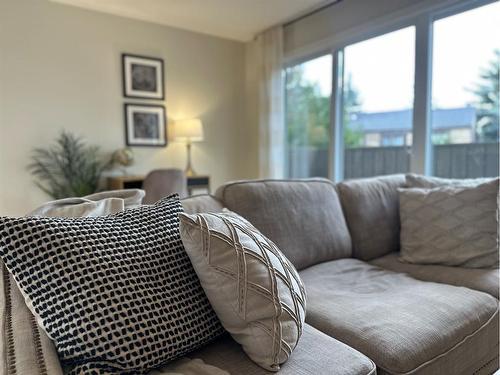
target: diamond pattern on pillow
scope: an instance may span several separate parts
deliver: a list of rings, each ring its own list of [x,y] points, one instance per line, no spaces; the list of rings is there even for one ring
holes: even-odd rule
[[[429,189],[417,188],[399,189],[401,226],[401,260],[409,263],[428,264],[441,264],[451,266],[459,266],[473,268],[483,268],[498,267],[499,260],[497,238],[497,200],[499,180],[495,179],[480,185],[460,186],[451,186]]]
[[[193,215],[181,214],[181,235],[187,251],[204,289],[223,325],[253,361],[269,371],[278,371],[281,364],[287,360],[296,346],[302,333],[306,308],[306,295],[304,286],[296,269],[275,244],[267,238],[245,219],[232,212]]]
[[[54,342],[64,365],[75,366],[72,373],[144,373],[196,348],[221,334],[223,330],[202,289],[180,239],[178,215],[182,210],[178,197],[168,197],[152,206],[142,207],[103,217],[67,218],[28,217],[24,218],[0,218],[0,255],[25,296],[27,303],[41,325]]]

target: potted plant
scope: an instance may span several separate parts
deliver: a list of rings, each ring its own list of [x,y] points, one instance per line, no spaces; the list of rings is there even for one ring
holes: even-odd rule
[[[28,167],[31,173],[38,179],[35,183],[39,188],[54,199],[58,199],[70,197],[79,197],[94,193],[98,190],[99,182],[103,171],[110,165],[110,161],[102,157],[98,147],[94,146],[89,146],[80,138],[68,132],[63,131],[57,139],[55,143],[47,148],[37,148],[33,150],[32,161]]]

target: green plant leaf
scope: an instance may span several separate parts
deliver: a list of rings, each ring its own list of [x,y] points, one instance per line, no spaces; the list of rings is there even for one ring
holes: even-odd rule
[[[32,162],[28,165],[28,169],[36,179],[35,184],[44,192],[55,199],[59,199],[69,197],[77,197],[91,194],[97,191],[100,178],[104,170],[108,168],[111,164],[110,158],[103,158],[98,147],[94,146],[87,146],[83,140],[67,132],[62,132],[55,143],[46,148],[37,148],[32,151]]]

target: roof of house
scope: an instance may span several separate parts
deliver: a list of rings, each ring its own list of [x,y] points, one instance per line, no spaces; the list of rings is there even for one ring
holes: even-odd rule
[[[373,132],[384,131],[410,131],[412,123],[412,109],[395,111],[366,113],[362,112],[356,113],[352,115],[352,122],[354,126],[359,126],[365,131]],[[474,127],[476,120],[476,109],[472,107],[461,107],[463,108],[437,109],[432,111],[432,119],[433,129],[470,128]]]

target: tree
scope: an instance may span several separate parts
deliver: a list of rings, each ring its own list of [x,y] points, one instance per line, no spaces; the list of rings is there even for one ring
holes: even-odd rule
[[[472,92],[476,95],[477,101],[475,104],[477,111],[476,131],[480,141],[499,141],[499,91],[500,69],[500,50],[494,50],[495,58],[490,62],[488,67],[482,69],[479,80]]]
[[[353,116],[361,111],[361,106],[362,104],[359,93],[352,84],[352,76],[349,74],[345,82],[344,86],[343,107],[344,105],[343,118],[343,129],[344,147],[349,148],[360,147],[363,143],[363,130],[353,122]]]
[[[288,143],[292,146],[307,146],[326,147],[328,140],[329,116],[329,102],[328,98],[323,96],[319,87],[316,83],[312,83],[304,79],[303,66],[297,66],[287,70],[286,85],[286,103],[287,107],[286,116],[286,121],[288,132]]]
[[[304,78],[303,66],[296,66],[287,70],[286,81],[286,120],[288,135],[288,144],[291,146],[311,146],[317,148],[327,148],[330,138],[329,134],[330,122],[330,97],[323,95],[319,86],[316,82],[310,82]],[[344,93],[344,141],[346,147],[352,147],[359,146],[362,142],[363,134],[361,130],[353,128],[351,118],[352,114],[360,109],[359,93],[355,90],[349,76]]]

